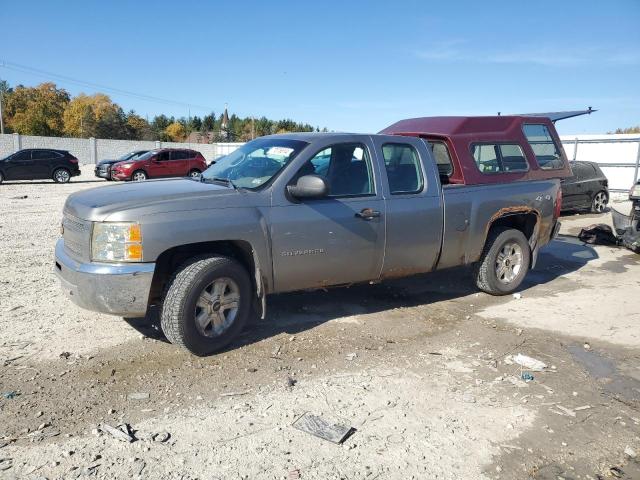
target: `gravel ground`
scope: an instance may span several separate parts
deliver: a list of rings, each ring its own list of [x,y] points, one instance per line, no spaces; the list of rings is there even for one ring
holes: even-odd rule
[[[54,479],[65,478],[234,479],[423,479],[554,479],[640,478],[640,469],[634,457],[640,450],[640,331],[636,306],[640,274],[638,256],[617,248],[586,246],[565,234],[541,253],[538,266],[527,278],[519,297],[491,297],[476,291],[465,268],[375,285],[269,297],[267,319],[250,327],[225,353],[199,359],[167,343],[152,323],[142,319],[130,321],[83,311],[63,297],[52,272],[53,252],[65,196],[77,190],[107,184],[91,177],[92,166],[83,166],[84,174],[66,186],[45,182],[9,182],[0,186],[0,269],[0,478]],[[295,429],[292,424],[307,411],[356,430],[339,446]],[[511,357],[519,352],[547,363],[541,372],[522,369]],[[134,442],[120,441],[107,431],[120,424],[129,424]],[[574,233],[586,216],[566,216],[563,233]],[[523,382],[521,373],[530,373],[534,380]]]

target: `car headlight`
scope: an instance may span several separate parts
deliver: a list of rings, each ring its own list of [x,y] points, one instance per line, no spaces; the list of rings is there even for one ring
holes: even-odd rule
[[[135,223],[95,222],[93,226],[91,247],[92,261],[117,262],[141,262],[143,257],[142,237],[140,224]]]
[[[125,164],[120,166],[122,167],[120,168],[127,169],[128,169],[132,167],[132,165],[130,164]]]

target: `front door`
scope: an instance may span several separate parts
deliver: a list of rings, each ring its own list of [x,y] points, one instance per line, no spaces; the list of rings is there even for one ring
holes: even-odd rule
[[[150,177],[154,178],[165,177],[170,176],[171,169],[170,154],[170,150],[159,151],[154,157],[152,157],[147,165],[148,170],[147,172]]]
[[[385,204],[372,160],[371,145],[363,143],[341,143],[332,145],[315,154],[298,172],[291,183],[295,183],[299,176],[312,174],[324,176],[329,186],[329,195],[323,198],[298,201],[293,198],[271,208],[271,226],[273,265],[276,291],[286,291],[342,284],[361,282],[378,278],[381,270],[385,237]]]
[[[31,150],[23,150],[16,153],[6,160],[6,179],[9,180],[31,179],[33,163],[31,157]]]

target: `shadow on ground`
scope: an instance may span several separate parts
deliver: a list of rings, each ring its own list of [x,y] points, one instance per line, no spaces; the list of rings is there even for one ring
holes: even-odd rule
[[[465,297],[478,292],[473,280],[473,269],[469,267],[460,267],[374,284],[360,284],[346,287],[272,295],[268,299],[266,320],[255,320],[229,349],[263,340],[284,333],[291,335],[305,331],[335,319],[357,315],[373,314],[397,309],[429,305]],[[560,276],[579,269],[598,256],[596,250],[572,237],[561,236],[540,252],[536,268],[529,273],[519,290],[525,290],[537,285],[551,282]],[[146,336],[167,342],[159,325],[158,311],[153,308],[145,318],[125,319],[131,326]],[[455,312],[455,305],[446,308]]]

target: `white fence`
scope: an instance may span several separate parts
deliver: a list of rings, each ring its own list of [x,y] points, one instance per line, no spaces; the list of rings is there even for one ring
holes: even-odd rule
[[[78,158],[81,164],[93,164],[104,159],[115,159],[130,151],[159,148],[189,148],[200,152],[209,162],[238,148],[243,143],[215,143],[211,144],[124,140],[96,139],[32,136],[13,134],[1,134],[0,139],[0,159],[23,148],[46,148],[66,150]]]
[[[612,193],[626,194],[638,178],[640,161],[640,134],[612,134],[610,135],[594,135],[560,136],[566,153],[570,160],[576,160],[591,161],[597,163],[609,180],[609,188]]]

